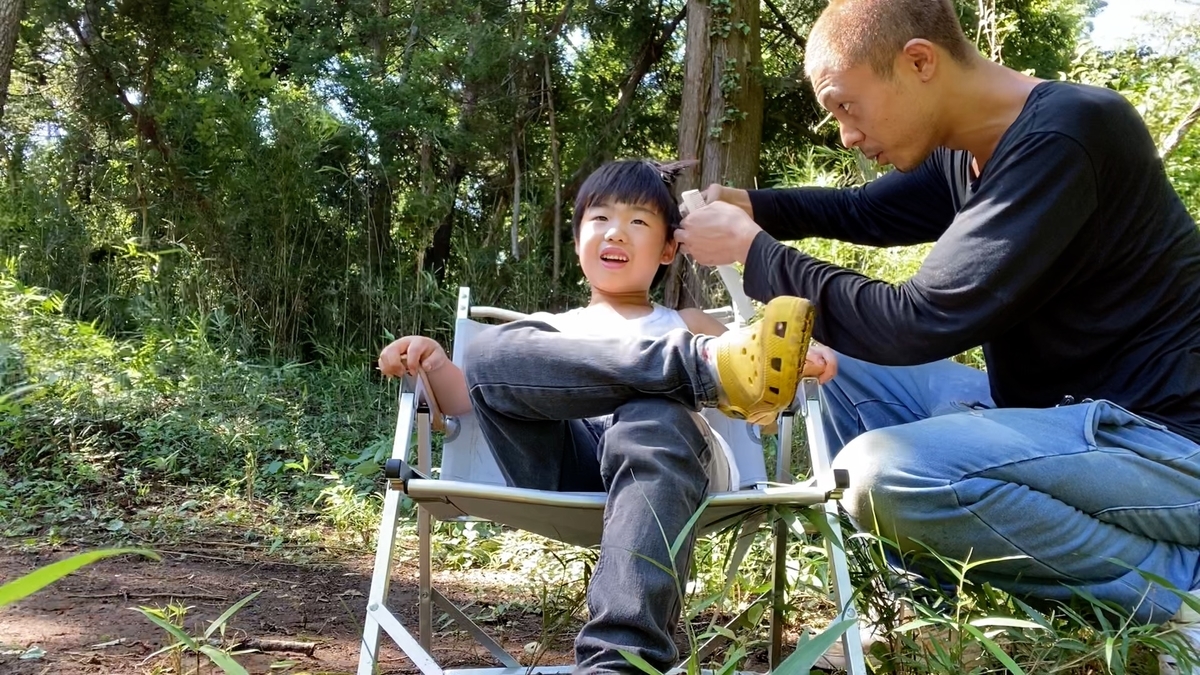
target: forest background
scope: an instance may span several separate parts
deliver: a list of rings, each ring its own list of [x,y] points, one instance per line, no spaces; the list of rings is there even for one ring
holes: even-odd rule
[[[474,302],[525,311],[576,306],[588,297],[571,249],[570,205],[584,177],[607,159],[696,157],[702,162],[681,186],[854,185],[877,175],[861,156],[845,150],[801,73],[807,31],[825,3],[817,0],[123,0],[0,1],[0,524],[7,541],[34,551],[69,541],[178,543],[184,532],[162,518],[167,509],[197,502],[243,524],[242,535],[281,555],[287,542],[320,543],[333,530],[367,552],[378,520],[381,460],[389,454],[396,387],[376,376],[373,358],[392,336],[421,332],[449,343],[458,286],[470,286]],[[1161,147],[1171,181],[1194,215],[1200,215],[1200,132],[1188,133],[1200,112],[1200,4],[1180,0],[1181,13],[1148,19],[1143,39],[1101,49],[1089,40],[1102,0],[959,0],[962,23],[985,56],[1044,78],[1085,82],[1118,90],[1137,106]],[[916,270],[927,248],[872,250],[814,239],[796,245],[851,268],[897,282]],[[463,566],[497,566],[503,532],[446,527],[440,551]],[[661,293],[666,304],[714,306],[729,302],[710,273],[679,262]]]

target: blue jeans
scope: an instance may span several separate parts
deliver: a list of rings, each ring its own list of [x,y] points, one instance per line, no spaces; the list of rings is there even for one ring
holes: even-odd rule
[[[656,340],[591,338],[563,335],[542,322],[524,320],[488,329],[472,341],[465,374],[477,420],[509,485],[558,491],[607,491],[600,555],[588,591],[590,618],[575,641],[577,673],[637,672],[617,650],[629,650],[665,672],[679,658],[673,635],[681,610],[680,586],[687,581],[694,532],[671,561],[669,548],[704,499],[708,484],[707,467],[713,450],[691,413],[716,400],[716,385],[699,355],[699,339],[680,329]],[[667,571],[674,568],[679,582]]]
[[[952,559],[973,561],[1022,556],[977,567],[972,578],[1018,595],[1065,601],[1076,587],[1126,608],[1141,623],[1158,623],[1170,618],[1182,604],[1179,597],[1129,568],[1137,568],[1161,577],[1183,592],[1200,587],[1200,445],[1104,400],[1044,409],[994,408],[985,373],[948,361],[910,367],[882,367],[840,355],[838,375],[821,389],[835,467],[849,470],[852,484],[843,502],[857,524],[899,544],[902,550],[921,553],[926,547]]]

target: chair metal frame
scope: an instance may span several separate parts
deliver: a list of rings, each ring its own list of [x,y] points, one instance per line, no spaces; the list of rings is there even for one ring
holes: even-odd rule
[[[424,675],[517,675],[523,673],[567,673],[571,666],[525,668],[494,639],[432,585],[431,520],[496,519],[479,512],[493,505],[515,508],[565,509],[564,513],[603,516],[604,493],[560,493],[432,478],[432,432],[439,429],[454,432],[456,420],[442,416],[422,379],[405,377],[401,387],[392,455],[384,470],[388,481],[378,536],[371,588],[368,595],[358,675],[374,675],[382,633],[386,633]],[[777,505],[820,509],[834,537],[826,539],[830,589],[841,619],[857,619],[837,505],[848,479],[843,472],[833,472],[821,417],[821,406],[816,380],[805,379],[793,406],[780,416],[773,484],[710,496],[699,524],[702,531],[755,517]],[[408,495],[417,505],[418,555],[418,630],[415,638],[387,605],[402,496]],[[444,670],[432,656],[434,604],[497,659],[499,667]],[[781,662],[785,606],[786,556],[790,527],[778,517],[773,524],[774,560],[770,597],[771,615],[768,660],[772,670]],[[798,412],[806,427],[815,485],[798,485],[791,480],[792,430]],[[854,626],[840,637],[849,675],[867,675],[859,631]],[[468,289],[461,288],[457,319],[493,317],[505,321],[521,318],[522,314],[494,308],[470,307]],[[754,532],[743,533],[730,565],[730,574],[739,566]],[[698,648],[701,658],[708,658],[724,640],[714,639]],[[415,467],[407,462],[414,430],[416,458]],[[742,614],[727,625],[736,626],[745,618]]]

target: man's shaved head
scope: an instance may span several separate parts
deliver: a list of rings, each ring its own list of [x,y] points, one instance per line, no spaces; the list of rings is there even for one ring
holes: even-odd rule
[[[974,48],[965,36],[951,0],[832,0],[811,29],[806,49],[806,72],[810,79],[821,69],[845,70],[866,63],[879,76],[888,78],[892,75],[894,59],[911,39],[924,39],[946,50],[956,62],[970,64]]]

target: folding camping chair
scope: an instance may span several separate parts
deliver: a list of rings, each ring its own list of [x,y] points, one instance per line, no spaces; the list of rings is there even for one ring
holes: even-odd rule
[[[606,495],[602,493],[565,493],[508,487],[472,414],[456,419],[443,417],[419,379],[403,378],[392,457],[384,470],[388,480],[364,629],[358,675],[374,674],[383,629],[424,675],[470,672],[474,675],[515,675],[529,671],[431,584],[431,520],[488,520],[582,547],[599,544]],[[705,418],[734,450],[742,490],[712,495],[697,523],[701,533],[762,516],[774,506],[820,508],[834,537],[825,543],[830,562],[830,586],[842,620],[856,618],[836,504],[848,482],[845,473],[832,471],[824,434],[815,380],[804,380],[796,404],[779,418],[779,450],[775,459],[774,483],[767,483],[761,440],[750,435],[754,427],[711,411]],[[401,496],[406,495],[417,504],[419,573],[418,632],[415,639],[387,606]],[[500,662],[498,668],[443,670],[431,655],[434,604]],[[774,525],[774,559],[769,658],[771,669],[781,662],[787,536],[790,529],[779,519]],[[471,307],[469,289],[460,288],[452,360],[462,368],[468,345],[486,326],[471,317],[508,321],[523,318],[523,314],[489,307]],[[815,485],[794,485],[791,474],[791,438],[796,408],[806,422]],[[841,637],[850,675],[866,675],[859,631],[854,627]],[[446,432],[439,478],[431,478],[431,433],[436,430]],[[731,570],[739,565],[752,536],[743,536],[732,557]],[[416,431],[416,466],[407,463],[414,426]],[[570,666],[533,668],[538,673],[570,672]],[[706,658],[718,645],[710,642],[700,650]],[[747,314],[748,302],[734,310],[738,319]]]

